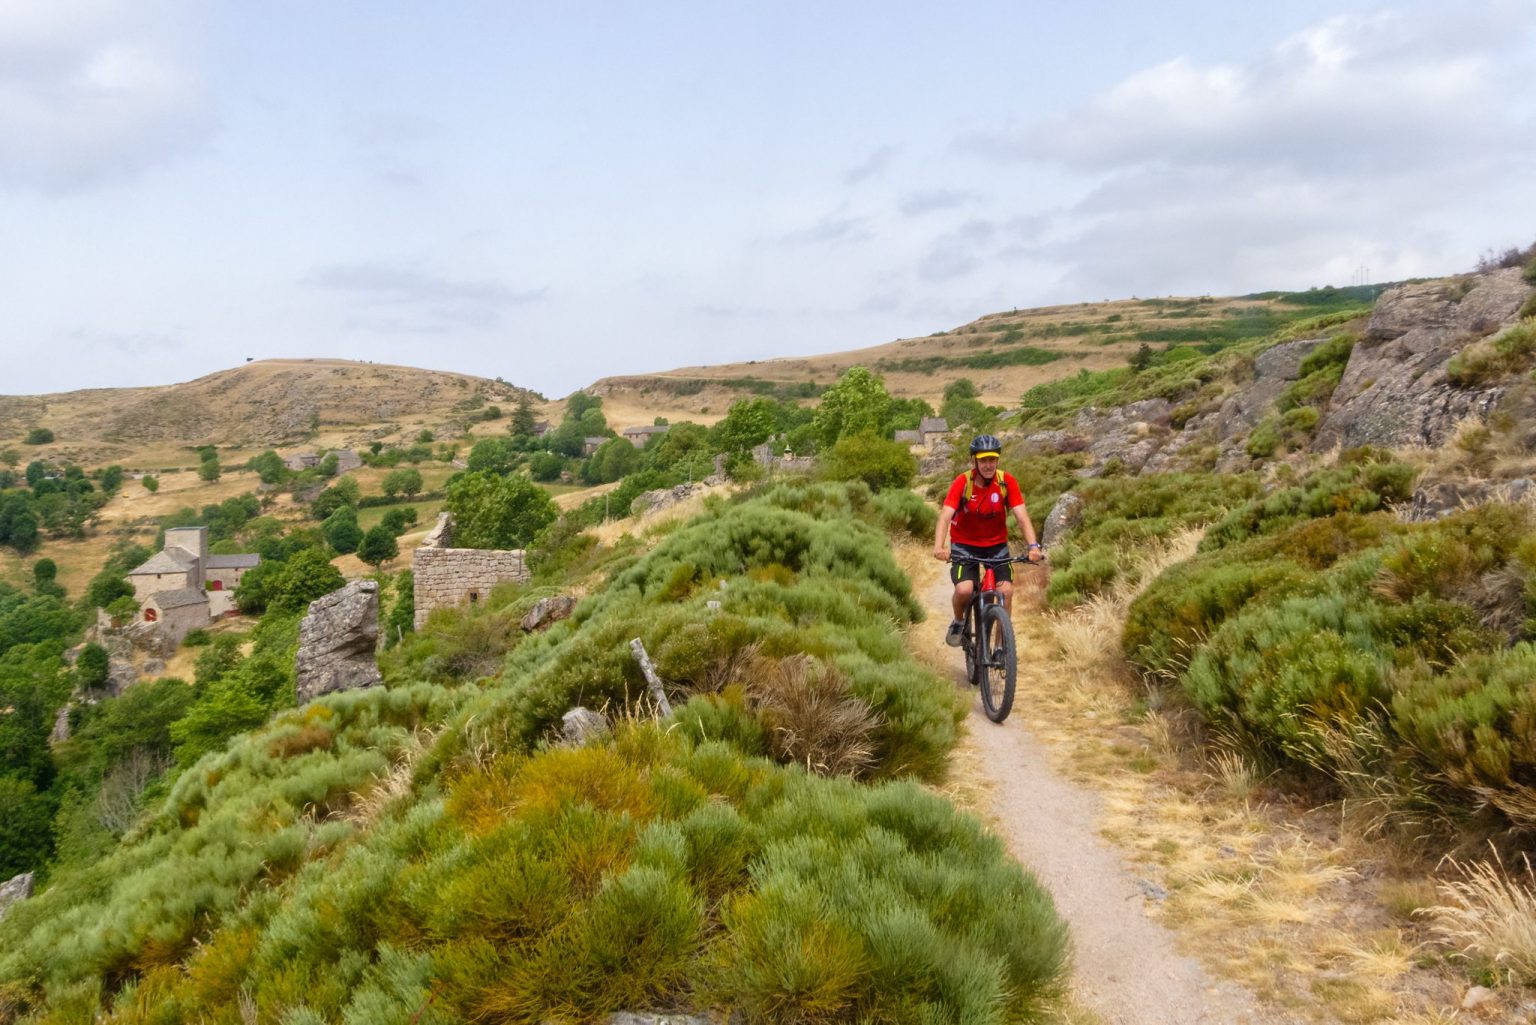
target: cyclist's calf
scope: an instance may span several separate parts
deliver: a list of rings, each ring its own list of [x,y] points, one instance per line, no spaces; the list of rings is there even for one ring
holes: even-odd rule
[[[953,618],[958,621],[964,619],[967,607],[975,590],[975,582],[969,579],[965,579],[956,583],[952,598]]]

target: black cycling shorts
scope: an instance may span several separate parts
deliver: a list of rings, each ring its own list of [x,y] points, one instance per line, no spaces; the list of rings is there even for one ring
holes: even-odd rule
[[[951,558],[999,558],[1009,554],[1009,547],[1007,543],[989,546],[970,546],[951,543]],[[957,584],[968,579],[979,586],[982,567],[978,563],[968,562],[959,562],[951,565],[952,582]],[[1011,563],[1000,563],[993,565],[996,580],[1000,582],[1011,581]]]

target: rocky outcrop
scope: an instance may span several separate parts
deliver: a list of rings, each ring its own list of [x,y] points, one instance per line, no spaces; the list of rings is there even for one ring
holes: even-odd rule
[[[1139,472],[1163,446],[1170,436],[1171,407],[1166,399],[1154,398],[1107,409],[1089,407],[1080,411],[1074,421],[1072,434],[1087,440],[1086,450],[1093,460],[1080,476],[1097,476],[1111,459],[1116,459],[1130,473]]]
[[[1314,448],[1412,445],[1437,446],[1444,443],[1457,422],[1470,415],[1485,416],[1494,408],[1502,392],[1500,385],[1472,389],[1454,387],[1446,376],[1446,365],[1463,347],[1514,320],[1532,291],[1516,267],[1465,278],[1411,284],[1389,291],[1380,298],[1362,340],[1356,345],[1329,408],[1314,437]]]
[[[694,482],[645,492],[637,496],[631,503],[629,514],[638,517],[654,513],[674,506],[704,491],[706,486],[701,482]]]
[[[1074,492],[1069,491],[1061,495],[1047,516],[1039,534],[1041,546],[1047,548],[1057,543],[1081,521],[1084,510],[1084,503],[1082,498]]]
[[[609,729],[608,719],[598,712],[579,706],[567,712],[562,718],[561,734],[564,742],[572,746],[582,746],[607,736]]]
[[[300,705],[328,693],[374,686],[382,682],[375,656],[378,639],[378,583],[372,580],[359,580],[312,602],[300,627],[296,685],[297,701]]]
[[[570,617],[578,601],[575,596],[560,595],[541,599],[534,606],[520,621],[520,627],[526,633],[546,628],[556,622]]]
[[[1162,472],[1177,469],[1192,446],[1211,445],[1218,449],[1215,468],[1219,472],[1233,472],[1248,468],[1252,461],[1246,450],[1246,440],[1255,426],[1275,411],[1278,399],[1300,375],[1300,365],[1325,339],[1318,338],[1282,343],[1263,351],[1254,360],[1252,381],[1225,399],[1218,409],[1192,418],[1143,467],[1144,472]]]
[[[11,906],[30,897],[34,889],[34,873],[24,873],[14,877],[0,885],[0,918],[4,918]]]
[[[1536,483],[1526,477],[1510,481],[1445,481],[1426,484],[1417,489],[1402,514],[1403,518],[1412,521],[1425,521],[1438,519],[1460,510],[1489,502],[1516,503],[1536,496]]]

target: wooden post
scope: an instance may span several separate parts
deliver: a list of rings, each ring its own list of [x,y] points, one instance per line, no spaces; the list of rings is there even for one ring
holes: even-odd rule
[[[657,705],[660,717],[666,717],[672,715],[672,709],[665,693],[660,679],[656,673],[654,666],[640,639],[635,637],[630,643],[630,648],[648,683],[650,693]]]

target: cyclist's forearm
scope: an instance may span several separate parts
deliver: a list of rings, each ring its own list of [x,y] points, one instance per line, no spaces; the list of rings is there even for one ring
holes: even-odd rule
[[[1030,517],[1025,506],[1022,503],[1014,508],[1015,517],[1021,529],[1027,544],[1032,545],[1039,543]]]
[[[945,505],[941,510],[936,527],[934,546],[936,550],[946,544],[950,525],[954,515],[954,510]]]

